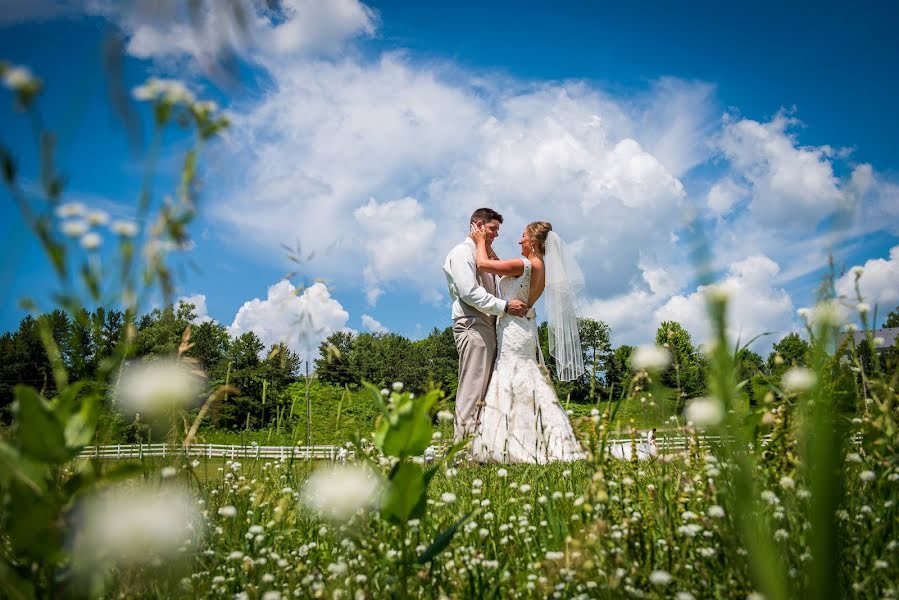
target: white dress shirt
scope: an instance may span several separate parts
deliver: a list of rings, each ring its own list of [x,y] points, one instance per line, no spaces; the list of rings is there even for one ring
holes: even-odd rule
[[[463,242],[454,247],[447,256],[443,269],[447,280],[449,292],[452,299],[452,320],[468,316],[478,316],[478,313],[497,316],[505,312],[506,302],[492,294],[486,289],[487,285],[495,291],[495,280],[492,274],[480,273],[481,281],[479,281],[476,263],[476,246],[472,238],[466,238]],[[490,278],[488,283],[485,278]]]

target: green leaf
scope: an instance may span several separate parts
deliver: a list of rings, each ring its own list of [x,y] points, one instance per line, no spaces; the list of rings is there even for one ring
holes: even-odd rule
[[[382,515],[392,522],[399,524],[405,523],[412,518],[418,518],[424,514],[426,503],[426,487],[423,470],[420,466],[412,462],[402,461],[396,465],[390,475],[388,491],[381,509]]]
[[[419,564],[424,564],[430,561],[447,548],[449,544],[459,528],[473,513],[473,511],[466,514],[454,524],[449,527],[438,535],[434,540],[422,553],[418,558],[416,562]]]
[[[17,450],[0,440],[0,481],[4,486],[8,485],[13,481],[17,481],[37,494],[43,494],[46,490],[46,484],[43,475],[42,465],[22,456]]]
[[[407,394],[399,397],[394,411],[379,423],[375,435],[375,443],[387,455],[399,457],[420,456],[431,443],[433,430],[430,415],[430,410],[439,397],[440,391],[432,391],[422,397],[416,398],[410,398]]]
[[[65,429],[65,438],[67,446],[73,450],[79,450],[90,442],[96,429],[99,407],[98,396],[91,394],[82,399],[80,411],[68,417]]]
[[[4,596],[12,600],[28,600],[37,597],[32,583],[25,577],[17,572],[15,568],[4,559],[0,558],[0,582],[2,582],[2,589]]]
[[[18,384],[15,388],[15,395],[17,402],[17,412],[16,419],[18,426],[17,438],[18,446],[22,453],[38,460],[56,463],[62,463],[72,458],[74,454],[67,449],[65,440],[64,427],[50,407],[33,387]]]

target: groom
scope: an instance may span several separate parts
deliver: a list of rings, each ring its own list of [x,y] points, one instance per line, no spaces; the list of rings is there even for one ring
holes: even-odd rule
[[[507,302],[497,297],[496,279],[493,274],[479,272],[476,267],[476,245],[470,236],[449,251],[443,268],[452,302],[453,333],[459,356],[459,375],[454,426],[454,442],[475,433],[481,407],[493,369],[493,364],[496,352],[496,317],[504,313],[520,316],[525,316],[528,307],[523,301],[514,299]],[[471,215],[470,224],[483,226],[487,233],[488,252],[493,255],[492,242],[498,236],[503,217],[490,208],[479,208]]]

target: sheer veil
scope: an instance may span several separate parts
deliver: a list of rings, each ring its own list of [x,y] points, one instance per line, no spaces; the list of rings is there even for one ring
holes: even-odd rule
[[[549,352],[555,359],[557,377],[563,381],[569,381],[579,378],[584,372],[583,355],[579,334],[578,317],[585,288],[584,276],[569,248],[554,231],[549,231],[546,239],[544,260],[546,276],[545,291],[549,338]]]

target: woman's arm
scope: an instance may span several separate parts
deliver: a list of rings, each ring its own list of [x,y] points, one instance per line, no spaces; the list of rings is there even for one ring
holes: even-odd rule
[[[476,253],[476,263],[477,269],[485,272],[503,276],[520,276],[525,268],[521,259],[500,260],[497,258],[490,258],[486,244],[486,232],[472,224],[472,237],[475,242],[477,248]],[[496,257],[495,252],[492,256]]]

